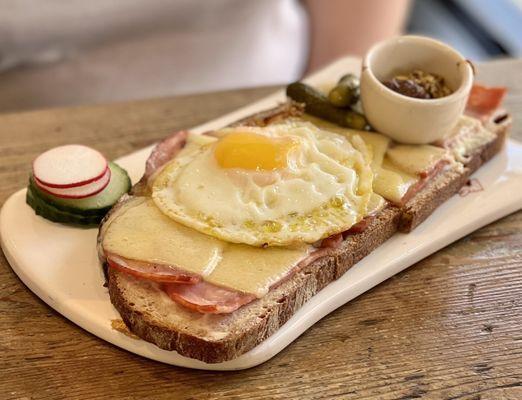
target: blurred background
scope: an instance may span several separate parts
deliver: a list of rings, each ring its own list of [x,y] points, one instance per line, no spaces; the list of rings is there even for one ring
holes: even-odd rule
[[[0,112],[20,111],[41,108],[121,101],[285,83],[295,80],[340,56],[350,54],[360,56],[375,42],[396,34],[409,33],[428,35],[451,44],[471,60],[480,61],[505,57],[522,57],[522,0],[189,0],[0,0]]]

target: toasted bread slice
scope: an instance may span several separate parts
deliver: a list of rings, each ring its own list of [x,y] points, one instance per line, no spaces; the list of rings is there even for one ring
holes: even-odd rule
[[[509,121],[502,121],[496,129],[493,141],[473,150],[467,165],[457,164],[436,176],[402,208],[389,205],[377,214],[362,233],[348,235],[339,248],[331,249],[328,254],[293,274],[263,297],[244,306],[230,314],[202,314],[188,310],[174,302],[154,283],[138,279],[110,268],[107,272],[109,294],[112,302],[121,315],[123,320],[133,333],[163,349],[176,351],[182,355],[210,363],[217,363],[233,359],[248,351],[276,332],[301,306],[320,290],[341,276],[351,267],[388,239],[398,230],[409,231],[425,219],[437,207],[459,190],[466,182],[477,164],[481,164],[498,152],[504,142]],[[278,119],[299,114],[300,110],[293,104],[248,118],[241,123],[264,125],[274,117]],[[104,222],[102,224],[100,238],[101,242]],[[105,222],[111,218],[107,215]]]
[[[262,298],[246,305],[230,314],[200,314],[189,310],[172,301],[156,284],[135,278],[130,275],[109,269],[109,292],[111,300],[132,332],[163,349],[176,351],[182,355],[201,360],[208,363],[217,363],[235,358],[251,349],[273,334],[307,301],[321,289],[344,274],[349,268],[384,242],[396,232],[400,211],[394,207],[389,207],[381,212],[362,233],[349,236],[339,248],[333,249],[329,255],[314,262],[294,274]]]

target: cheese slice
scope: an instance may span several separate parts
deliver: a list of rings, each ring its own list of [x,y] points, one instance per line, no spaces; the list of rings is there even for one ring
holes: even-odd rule
[[[383,162],[382,167],[374,178],[373,187],[374,187],[374,191],[389,201],[396,203],[400,203],[403,197],[414,184],[418,182],[419,178],[418,177],[407,173],[399,169],[386,157]]]
[[[302,246],[296,249],[280,247],[276,247],[260,248],[246,245],[236,244],[229,244],[225,250],[221,261],[209,276],[204,279],[209,282],[221,286],[232,288],[239,291],[253,294],[260,297],[267,293],[272,285],[278,282],[288,274],[308,253],[310,246]]]
[[[130,259],[176,266],[190,272],[203,276],[208,275],[215,267],[222,258],[224,243],[179,224],[175,223],[161,212],[155,205],[151,199],[124,210],[115,217],[106,230],[102,245],[105,251]]]
[[[325,128],[327,128],[343,135],[352,136],[357,135],[365,142],[366,146],[371,154],[371,167],[374,175],[372,187],[375,195],[373,202],[373,206],[368,205],[368,215],[371,209],[375,211],[384,206],[384,199],[398,204],[411,186],[420,180],[417,175],[408,173],[392,163],[388,155],[391,150],[390,145],[392,143],[391,139],[381,134],[373,132],[361,131],[333,126],[329,122]],[[431,155],[432,153],[428,151],[424,153]]]
[[[155,205],[150,198],[118,211],[106,231],[102,245],[105,251],[130,259],[153,263],[158,263],[175,266],[188,272],[196,273],[208,282],[260,297],[267,293],[270,287],[285,276],[303,259],[309,254],[313,247],[305,245],[296,248],[270,247],[266,249],[224,242],[184,226],[165,216]]]
[[[397,145],[388,149],[386,155],[391,162],[401,170],[409,174],[416,175],[429,171],[439,162],[448,156],[448,151],[442,148],[429,145]]]

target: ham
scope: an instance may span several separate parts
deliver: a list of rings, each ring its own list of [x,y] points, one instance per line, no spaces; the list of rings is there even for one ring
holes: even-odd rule
[[[201,281],[201,279],[198,275],[189,273],[174,266],[156,263],[152,263],[124,258],[112,253],[107,253],[107,262],[109,266],[117,270],[134,276],[138,278],[163,283],[191,284],[192,285]]]
[[[320,248],[335,248],[339,247],[343,240],[343,237],[342,233],[338,233],[326,238],[322,240]]]
[[[189,132],[187,131],[176,131],[157,144],[153,149],[146,162],[145,170],[144,174],[138,183],[131,189],[131,194],[138,196],[146,195],[148,191],[148,182],[150,177],[154,175],[157,171],[177,155],[185,146]]]
[[[191,310],[202,313],[221,314],[231,313],[246,304],[256,299],[255,295],[243,293],[211,284],[204,281],[201,281],[195,284],[189,285],[174,283],[167,283],[162,285],[164,290],[170,298],[179,304]]]
[[[412,185],[405,194],[402,198],[400,204],[396,204],[402,207],[417,193],[425,187],[428,182],[440,173],[449,162],[449,160],[444,158],[438,161],[430,170],[421,172],[419,175],[420,178],[419,181]]]
[[[466,108],[466,114],[467,114],[478,119],[484,120],[491,116],[494,111],[499,108],[504,98],[507,91],[506,87],[489,87],[482,85],[476,84],[472,87]]]
[[[156,145],[150,155],[146,162],[145,173],[144,175],[147,179],[168,162],[173,159],[178,152],[185,146],[189,131],[177,131],[167,137]]]

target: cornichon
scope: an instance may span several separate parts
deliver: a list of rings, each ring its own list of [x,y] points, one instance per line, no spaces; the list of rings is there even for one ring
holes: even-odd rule
[[[360,84],[359,79],[356,75],[352,74],[347,74],[340,78],[336,86],[332,89],[330,91],[328,95],[328,99],[330,103],[337,107],[347,107],[354,104],[358,101],[359,97],[360,89]]]
[[[310,86],[301,82],[296,82],[288,85],[286,92],[288,97],[297,102],[305,104],[305,111],[310,114],[337,124],[344,127],[361,130],[365,128],[367,124],[366,120],[363,115],[351,110],[337,108],[331,104],[326,96],[317,90]]]

